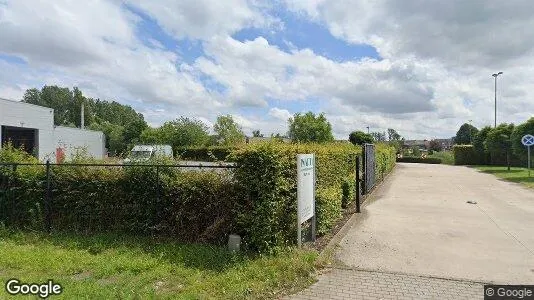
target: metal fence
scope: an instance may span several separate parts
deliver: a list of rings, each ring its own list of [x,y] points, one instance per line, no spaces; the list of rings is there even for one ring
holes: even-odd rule
[[[375,156],[375,145],[371,144],[364,144],[362,153],[363,157],[363,193],[366,194],[370,192],[374,187],[376,183],[376,173],[375,169],[376,165]]]
[[[20,168],[41,168],[40,171],[45,176],[40,176],[37,185],[32,192],[42,194],[41,202],[37,204],[42,208],[41,217],[42,217],[45,231],[50,232],[52,227],[51,222],[51,206],[54,195],[54,191],[61,190],[61,187],[56,185],[54,178],[54,170],[57,168],[136,168],[151,169],[154,173],[154,178],[152,182],[156,184],[155,191],[155,201],[159,202],[161,186],[161,174],[164,169],[179,169],[190,172],[196,171],[200,172],[208,170],[229,170],[237,168],[237,164],[229,163],[193,162],[182,162],[178,164],[167,165],[161,164],[112,164],[90,163],[70,163],[58,164],[49,162],[36,164],[30,163],[22,163],[0,162],[0,221],[16,218],[17,214],[16,207],[12,200],[16,193],[23,193],[29,191],[24,191],[22,187],[15,182],[8,173],[17,171]]]

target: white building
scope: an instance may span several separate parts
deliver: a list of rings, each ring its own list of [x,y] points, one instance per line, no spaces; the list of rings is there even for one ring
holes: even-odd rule
[[[10,142],[17,147],[24,146],[24,149],[37,157],[42,161],[50,160],[51,162],[55,162],[57,157],[62,152],[67,160],[77,151],[86,150],[89,155],[100,160],[106,155],[105,142],[105,137],[102,132],[59,126],[54,126],[54,110],[50,108],[0,98],[0,124],[1,128],[0,135],[0,146]]]

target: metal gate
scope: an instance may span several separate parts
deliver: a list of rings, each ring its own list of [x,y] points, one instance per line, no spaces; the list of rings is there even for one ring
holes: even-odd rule
[[[372,190],[375,185],[376,181],[375,174],[376,174],[375,169],[375,144],[364,144],[362,154],[363,152],[363,194],[367,194]]]

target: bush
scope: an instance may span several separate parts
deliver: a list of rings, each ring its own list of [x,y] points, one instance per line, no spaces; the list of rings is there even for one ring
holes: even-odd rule
[[[226,240],[227,235],[234,231],[234,203],[241,201],[236,198],[242,197],[235,182],[227,172],[183,172],[173,168],[159,166],[159,181],[155,168],[138,165],[123,167],[82,167],[65,164],[51,167],[51,177],[52,199],[50,209],[51,228],[55,231],[70,231],[86,234],[106,232],[169,236],[185,242],[209,242],[220,243]],[[44,197],[46,184],[45,166],[18,166],[16,170],[9,168],[0,168],[0,191],[7,191],[0,195],[0,223],[13,227],[40,230],[44,228]],[[4,149],[0,153],[0,157],[6,157]]]
[[[474,165],[478,164],[480,160],[473,146],[474,145],[454,145],[453,147],[454,163],[456,165]]]
[[[442,160],[438,158],[430,158],[410,157],[403,157],[401,158],[397,158],[396,162],[415,163],[435,164],[441,164],[442,162]]]
[[[202,172],[184,172],[179,169],[162,166],[157,168],[139,165],[86,167],[74,166],[68,163],[51,167],[51,179],[52,195],[50,219],[52,230],[90,234],[108,232],[164,236],[169,236],[185,242],[202,242],[223,243],[231,232],[242,235],[244,245],[253,250],[267,252],[296,243],[297,177],[296,153],[315,153],[317,170],[316,201],[317,235],[327,234],[342,215],[342,209],[349,206],[354,198],[354,177],[355,159],[362,149],[351,144],[308,144],[256,143],[233,151],[229,159],[238,162],[238,168],[232,171]],[[0,191],[8,191],[0,195],[0,222],[12,227],[41,230],[44,226],[43,200],[46,186],[46,168],[40,164],[16,168],[0,168]],[[386,145],[376,145],[377,178],[382,178],[395,164],[395,149]],[[16,156],[22,154],[6,153],[0,150],[0,158],[12,160],[28,158]]]
[[[211,162],[218,161],[227,161],[228,157],[232,151],[237,149],[236,147],[215,146],[211,147],[197,147],[175,148],[174,150],[175,156],[182,160],[201,161]]]
[[[356,156],[361,154],[361,148],[348,144],[330,144],[326,145],[312,144],[296,144],[258,143],[234,152],[231,159],[237,162],[239,167],[236,171],[235,176],[246,196],[244,203],[239,203],[238,215],[240,234],[245,237],[244,241],[252,248],[263,251],[295,243],[296,221],[297,175],[296,157],[297,153],[316,153],[317,179],[316,194],[317,234],[321,235],[327,233],[342,215],[342,207],[348,207],[354,198],[354,172]],[[377,145],[376,159],[377,163],[377,174],[382,177],[395,165],[395,148],[385,145]]]

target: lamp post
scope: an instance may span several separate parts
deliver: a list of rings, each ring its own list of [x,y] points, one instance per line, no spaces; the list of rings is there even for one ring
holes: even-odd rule
[[[494,88],[495,94],[494,94],[495,96],[495,116],[494,127],[498,126],[497,125],[497,78],[498,76],[503,74],[502,70],[501,72],[496,73],[492,74],[495,80],[495,86],[494,84],[495,90]]]
[[[369,126],[365,127],[367,128],[367,132],[369,135],[370,132],[369,131],[370,127]]]

